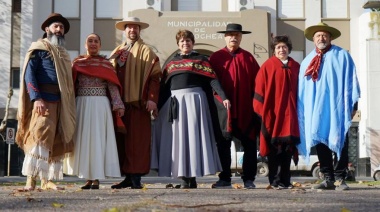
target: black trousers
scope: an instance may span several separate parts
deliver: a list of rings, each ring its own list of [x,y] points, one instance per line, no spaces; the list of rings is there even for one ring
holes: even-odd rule
[[[342,150],[340,159],[338,160],[336,153],[330,150],[329,147],[324,144],[317,144],[316,147],[318,157],[320,165],[320,170],[324,175],[326,180],[334,181],[337,180],[343,180],[345,179],[347,175],[348,165],[348,136],[346,135],[344,146]]]
[[[291,185],[290,179],[291,177],[290,166],[292,157],[292,153],[290,153],[286,151],[281,151],[279,154],[276,149],[273,149],[269,155],[267,156],[268,160],[268,164],[269,172],[268,177],[270,185],[277,186],[281,184],[287,187]]]
[[[232,131],[233,138],[240,140],[244,150],[243,160],[243,164],[242,166],[243,172],[241,176],[244,182],[248,180],[254,181],[256,176],[257,170],[257,147],[256,140],[253,140],[236,130],[234,122],[232,123],[233,133]],[[223,171],[219,175],[219,179],[229,182],[231,181],[231,167],[230,169],[231,163],[231,140],[218,139],[217,145],[218,149],[218,152],[222,167]]]

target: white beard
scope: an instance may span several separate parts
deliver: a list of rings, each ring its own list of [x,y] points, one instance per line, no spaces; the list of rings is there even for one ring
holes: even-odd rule
[[[55,46],[64,47],[65,45],[65,40],[63,36],[58,36],[52,33],[50,35],[50,32],[47,36],[47,37],[51,44]]]

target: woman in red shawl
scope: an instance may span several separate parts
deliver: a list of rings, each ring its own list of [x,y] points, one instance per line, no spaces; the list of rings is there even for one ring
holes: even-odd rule
[[[299,132],[299,128],[297,116],[297,94],[299,67],[299,63],[288,56],[292,49],[292,45],[288,36],[275,36],[271,45],[271,47],[274,55],[265,62],[261,67],[257,75],[256,80],[254,100],[254,110],[260,117],[262,121],[260,136],[260,154],[263,156],[268,156],[269,174],[269,182],[272,187],[276,189],[287,188],[291,188],[290,177],[290,165],[293,154],[297,155],[296,145],[300,143]]]
[[[99,189],[99,179],[104,179],[107,177],[120,177],[119,161],[118,156],[113,121],[111,111],[112,104],[112,111],[115,111],[115,116],[120,117],[124,115],[124,106],[119,93],[121,87],[113,67],[111,63],[106,58],[99,55],[101,44],[101,38],[96,34],[91,34],[87,37],[85,46],[88,54],[79,56],[74,60],[72,68],[76,95],[76,105],[77,123],[74,138],[75,147],[73,153],[67,160],[66,173],[72,175],[76,175],[80,178],[88,179],[85,185],[80,188],[85,189]]]

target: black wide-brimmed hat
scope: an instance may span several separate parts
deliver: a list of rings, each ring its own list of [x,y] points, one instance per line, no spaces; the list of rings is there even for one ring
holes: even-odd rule
[[[60,14],[58,13],[51,13],[47,19],[42,23],[41,28],[45,33],[45,28],[51,26],[49,25],[55,22],[59,22],[63,24],[64,26],[64,34],[65,34],[69,31],[70,27],[69,21]]]
[[[243,34],[248,34],[252,32],[248,31],[243,31],[242,29],[242,25],[234,23],[231,23],[226,26],[226,30],[224,31],[217,31],[217,33],[221,33],[236,32],[241,32]]]

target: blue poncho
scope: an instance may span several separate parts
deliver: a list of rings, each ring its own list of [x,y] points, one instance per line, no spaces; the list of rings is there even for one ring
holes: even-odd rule
[[[317,81],[314,83],[310,76],[304,76],[308,66],[316,54],[315,49],[302,61],[299,74],[298,97],[298,101],[297,106],[300,131],[300,138],[301,142],[298,146],[299,153],[309,158],[310,152],[310,148],[320,143],[327,145],[333,151],[337,153],[339,159],[344,145],[345,137],[351,125],[351,115],[354,105],[358,100],[360,96],[360,90],[357,78],[355,65],[351,57],[347,51],[337,46],[333,45],[329,51],[324,54]]]

